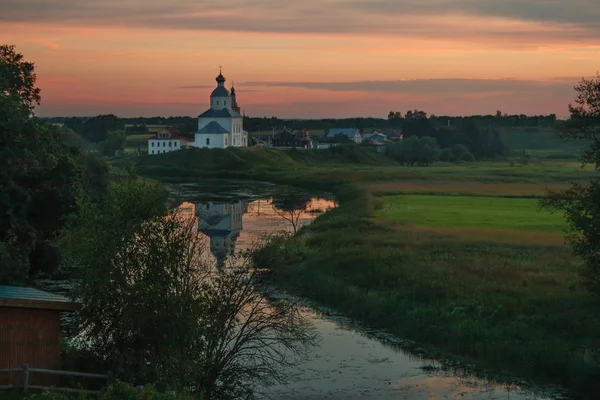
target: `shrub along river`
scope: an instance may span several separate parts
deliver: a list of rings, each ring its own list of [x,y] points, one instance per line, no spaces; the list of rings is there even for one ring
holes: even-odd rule
[[[314,326],[320,341],[301,364],[286,371],[287,383],[258,389],[260,398],[288,399],[494,399],[556,399],[561,397],[557,388],[533,386],[523,381],[505,376],[498,376],[445,360],[434,359],[426,355],[432,353],[417,343],[405,341],[384,332],[368,328],[304,299],[297,299],[303,306],[303,313]],[[259,182],[237,181],[203,181],[192,184],[168,185],[175,205],[199,217],[198,227],[210,248],[211,256],[217,261],[222,260],[228,252],[248,248],[262,236],[285,230],[292,230],[289,215],[279,202],[279,209],[274,208],[273,195],[284,190],[291,191],[295,189]],[[305,212],[298,216],[300,226],[306,224],[320,214],[338,205],[332,196],[325,193],[312,193],[304,204]]]

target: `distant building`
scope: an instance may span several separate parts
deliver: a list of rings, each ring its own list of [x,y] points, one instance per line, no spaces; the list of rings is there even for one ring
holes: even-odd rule
[[[194,147],[207,148],[247,147],[248,143],[248,136],[247,132],[243,130],[243,117],[239,112],[240,108],[238,106],[234,87],[231,93],[225,88],[224,84],[226,80],[221,72],[216,78],[217,86],[210,95],[210,108],[206,111],[198,116],[198,129],[195,134]]]
[[[330,129],[327,135],[327,138],[334,138],[339,135],[345,136],[356,143],[361,143],[362,137],[358,129],[352,128],[333,128],[335,129]]]
[[[158,132],[153,136],[148,139],[148,154],[151,155],[165,153],[173,151],[180,150],[182,146],[183,137],[181,136],[176,128],[167,128]]]
[[[292,131],[284,128],[284,130],[277,132],[273,135],[272,142],[272,147],[287,147],[304,148],[308,149],[312,148],[312,140],[309,136],[308,131]]]
[[[404,139],[403,138],[403,130],[400,128],[394,128],[390,129],[387,129],[380,132],[387,136],[388,140],[395,141]]]
[[[377,132],[379,131],[374,131],[373,133],[367,134],[362,135],[363,141],[362,140],[363,143],[367,141],[376,141],[387,142],[388,140],[388,136],[383,133]]]

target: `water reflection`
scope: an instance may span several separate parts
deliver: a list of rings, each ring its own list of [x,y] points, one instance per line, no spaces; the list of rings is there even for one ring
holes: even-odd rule
[[[210,241],[210,251],[215,258],[218,268],[223,265],[227,256],[235,251],[236,243],[239,236],[243,228],[243,214],[247,212],[248,208],[248,203],[242,200],[231,203],[221,203],[209,202],[196,204],[195,209],[195,213],[198,218],[198,231],[208,237]]]
[[[296,209],[286,203],[283,207],[276,197],[254,200],[213,200],[195,203],[185,202],[180,202],[179,209],[183,216],[198,217],[198,231],[207,240],[213,260],[218,267],[222,266],[227,256],[238,250],[248,248],[268,235],[279,232],[291,232],[300,228],[314,219],[320,214],[337,206],[334,200],[325,198],[311,197],[302,203],[300,208]],[[288,217],[288,213],[293,213],[293,224]]]

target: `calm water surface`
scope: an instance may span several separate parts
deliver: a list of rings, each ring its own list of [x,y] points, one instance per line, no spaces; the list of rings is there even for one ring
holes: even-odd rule
[[[346,318],[313,306],[307,306],[302,308],[305,316],[311,321],[319,335],[319,343],[299,366],[286,371],[287,380],[285,384],[259,389],[259,396],[265,399],[428,399],[486,399],[539,400],[560,398],[556,389],[535,387],[515,380],[503,384],[476,377],[460,370],[444,371],[438,361],[416,356],[407,350],[406,342],[383,332],[363,327]],[[174,185],[169,187],[177,204],[188,212],[193,213],[199,217],[199,229],[210,248],[212,257],[218,262],[231,250],[247,248],[263,235],[283,230],[290,230],[290,224],[277,213],[272,204],[272,195],[281,187],[257,182],[221,182],[211,181],[194,184]],[[307,211],[300,217],[302,225],[308,223],[318,215],[336,206],[334,199],[326,194],[315,194],[307,205]]]

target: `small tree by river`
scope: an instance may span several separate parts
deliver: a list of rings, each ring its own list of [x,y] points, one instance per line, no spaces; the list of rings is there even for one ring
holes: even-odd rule
[[[302,215],[306,213],[309,204],[311,200],[311,196],[309,194],[299,191],[294,191],[284,190],[274,194],[272,201],[273,208],[279,216],[290,224],[294,234],[297,232],[300,227],[300,219]]]
[[[160,389],[189,389],[206,399],[223,398],[251,398],[255,384],[281,381],[283,367],[297,362],[314,340],[311,329],[294,303],[283,300],[275,301],[273,290],[262,285],[256,277],[249,253],[239,253],[229,257],[224,270],[219,272],[209,261],[208,248],[197,231],[197,219],[174,211],[161,211],[163,196],[161,189],[134,178],[115,184],[102,207],[89,207],[85,224],[71,234],[72,254],[80,266],[80,280],[74,293],[82,302],[79,344],[104,359],[119,378],[134,384],[156,383]]]

